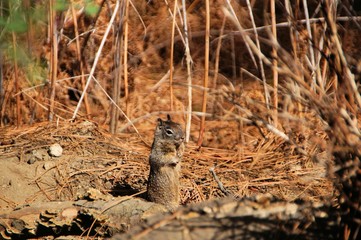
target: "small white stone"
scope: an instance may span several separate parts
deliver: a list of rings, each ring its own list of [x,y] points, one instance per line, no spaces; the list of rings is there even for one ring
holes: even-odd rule
[[[49,149],[49,155],[55,157],[60,157],[62,154],[63,150],[61,146],[57,143],[56,143],[52,145],[51,145]]]

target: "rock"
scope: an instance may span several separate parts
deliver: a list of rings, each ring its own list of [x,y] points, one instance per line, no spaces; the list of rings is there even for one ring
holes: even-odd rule
[[[56,143],[52,145],[51,145],[48,152],[50,156],[55,157],[60,157],[62,155],[63,149],[60,145],[61,144]]]
[[[33,150],[30,154],[27,155],[27,163],[32,164],[36,162],[37,161],[47,160],[49,159],[49,155],[48,155],[46,150],[44,149],[35,149],[37,150]]]
[[[28,159],[27,162],[28,164],[32,164],[39,160],[43,160],[43,155],[41,151],[37,150],[33,150],[31,153],[31,154],[28,155]]]
[[[44,170],[48,170],[56,166],[55,162],[51,161],[46,161],[43,166]]]
[[[29,155],[29,157],[27,161],[28,164],[34,164],[36,162],[37,158],[33,155]]]

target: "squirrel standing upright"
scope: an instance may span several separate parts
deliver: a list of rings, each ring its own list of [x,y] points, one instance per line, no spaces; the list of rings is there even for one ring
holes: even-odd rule
[[[154,138],[149,159],[150,167],[150,171],[148,180],[147,191],[148,199],[153,202],[165,205],[168,210],[173,211],[178,207],[180,200],[179,192],[180,164],[184,150],[184,135],[180,124],[173,122],[168,114],[166,122],[159,118],[158,119],[158,124],[155,130]]]

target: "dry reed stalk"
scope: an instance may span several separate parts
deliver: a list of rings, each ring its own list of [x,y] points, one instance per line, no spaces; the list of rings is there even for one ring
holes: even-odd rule
[[[272,49],[273,65],[273,101],[274,113],[273,122],[275,127],[279,126],[278,125],[278,70],[277,72],[278,62],[277,50],[274,46]],[[277,41],[277,36],[276,19],[275,4],[275,0],[271,0],[270,2],[271,8],[270,6],[271,12],[271,21],[273,38]]]
[[[289,29],[290,38],[290,42],[291,42],[294,59],[297,59],[297,45],[295,32],[293,24],[293,21],[295,21],[294,16],[291,5],[290,0],[285,0],[285,7],[287,14],[287,25]]]
[[[14,30],[12,33],[12,44],[14,55],[14,66],[15,84],[15,90],[17,94],[20,90],[20,80],[18,74],[19,69],[18,68],[17,50],[16,41],[17,43],[15,31],[14,33]],[[20,127],[21,123],[21,107],[20,94],[16,95],[16,111],[17,127]]]
[[[76,48],[77,58],[79,62],[80,67],[81,79],[81,83],[82,89],[84,92],[85,82],[85,74],[84,67],[81,55],[81,48],[80,44],[79,35],[78,24],[75,10],[73,1],[72,3],[71,1],[71,6],[70,6],[72,14],[73,19],[74,29],[76,44]],[[86,111],[86,115],[89,117],[91,113],[91,112],[88,100],[88,96],[85,92],[84,101],[84,103]]]
[[[170,60],[169,79],[170,97],[170,111],[173,111],[173,104],[174,99],[173,92],[173,70],[174,52],[174,43],[175,29],[176,19],[177,3],[178,5],[177,0],[175,0],[174,3],[173,15],[172,20],[171,42],[170,56]]]
[[[141,116],[137,118],[133,119],[129,122],[123,126],[119,129],[119,132],[123,132],[124,131],[129,127],[138,122],[142,120],[147,119],[153,116],[165,115],[170,114],[180,114],[184,115],[188,113],[188,111],[155,111],[148,113]],[[198,116],[202,117],[204,114],[203,112],[200,112],[192,111],[192,115]],[[211,117],[211,114],[205,114],[206,116],[207,117]]]
[[[202,107],[202,111],[204,114],[201,118],[200,128],[199,132],[199,136],[197,146],[201,147],[203,139],[203,134],[205,130],[205,121],[207,102],[208,81],[209,79],[209,51],[210,39],[209,41],[210,35],[210,9],[209,0],[205,1],[206,8],[206,12],[205,41],[205,50],[204,77],[203,88],[204,86],[203,92]]]
[[[50,98],[49,108],[48,119],[49,121],[53,121],[54,110],[55,98],[55,84],[57,76],[57,72],[58,68],[57,69],[58,61],[58,41],[56,17],[56,11],[54,8],[54,1],[52,0],[50,1],[49,2],[49,17],[50,19],[49,24],[49,28],[51,47],[50,69],[50,95],[49,100]]]
[[[259,56],[259,65],[261,76],[263,82],[264,90],[264,96],[267,109],[270,109],[269,102],[270,100],[270,96],[269,91],[267,85],[264,68],[262,59]],[[254,20],[252,8],[250,2],[250,0],[247,0],[247,4],[252,24],[253,30],[255,37],[256,45],[260,52],[261,50],[261,48],[258,35],[258,31],[256,29],[256,25]]]
[[[94,73],[101,54],[102,50],[107,39],[107,37],[109,33],[115,19],[115,18],[117,15],[119,7],[119,1],[116,1],[116,4],[114,8],[113,13],[110,20],[108,24],[105,32],[97,52],[96,53],[92,68],[87,79],[87,81],[82,94],[79,100],[76,108],[74,111],[72,118],[74,120],[76,117],[80,108],[82,102],[84,98],[84,96],[93,78]]]
[[[137,129],[134,125],[133,123],[126,114],[118,105],[118,104],[114,102],[114,101],[104,88],[101,85],[97,79],[93,76],[93,80],[97,83],[99,87],[111,102],[122,114],[133,128],[134,129],[138,136],[145,145],[150,146],[150,144],[146,142]],[[124,127],[123,129],[125,129]]]
[[[217,82],[219,69],[220,51],[222,44],[223,34],[225,26],[226,21],[226,17],[224,15],[222,22],[222,24],[218,39],[215,57],[215,61],[214,66],[215,64],[214,71],[214,75],[212,83],[214,89],[217,89]],[[215,103],[216,99],[217,98],[213,97],[212,105],[213,109],[213,112],[215,112]]]
[[[119,94],[120,78],[121,74],[120,73],[121,69],[119,65],[118,66],[116,73],[118,74],[115,74],[112,83],[112,99],[115,101],[113,102],[119,103]],[[110,118],[109,129],[110,133],[115,134],[117,129],[118,121],[119,114],[117,109],[112,103],[111,108]],[[119,46],[117,43],[117,49],[119,49],[118,46]]]
[[[340,62],[341,66],[341,71],[345,82],[348,86],[348,90],[347,95],[348,93],[350,98],[355,98],[355,101],[359,109],[361,109],[361,97],[358,91],[354,76],[348,67],[346,57],[343,51],[342,46],[342,45],[338,36],[337,26],[336,23],[336,19],[332,14],[333,12],[330,5],[333,4],[326,1],[325,4],[325,12],[327,24],[329,25],[330,30],[331,40],[335,46]],[[351,101],[350,100],[351,106],[355,104]],[[358,108],[353,107],[353,109],[357,109]],[[336,66],[336,70],[337,68],[339,66]],[[359,112],[359,110],[358,111],[355,112]]]
[[[27,25],[28,25],[26,34],[28,35],[26,37],[27,41],[27,45],[29,55],[32,51],[33,37],[34,36],[33,29],[33,25],[32,20],[30,15],[31,9],[31,7],[30,0],[24,0],[23,2],[24,10],[25,8],[26,19]]]
[[[0,51],[0,107],[0,126],[3,127],[3,119],[5,108],[5,98],[4,81],[3,69],[4,65],[3,60],[3,53],[1,48]],[[2,0],[0,3],[0,9],[3,9],[3,5],[4,3]],[[3,11],[0,11],[0,17],[3,17]],[[2,29],[0,26],[0,30],[2,31]]]
[[[310,21],[308,9],[307,0],[303,0],[303,4],[306,23],[307,32],[309,48],[309,59],[306,55],[306,58],[311,60],[310,66],[312,81],[311,88],[314,89],[314,87],[317,83],[316,78],[316,69],[315,56],[313,48],[313,38]]]
[[[185,47],[186,44],[185,43],[185,40],[183,36],[182,32],[177,23],[177,20],[175,23],[175,26],[178,32],[178,36],[174,38],[176,39],[180,39]],[[170,15],[172,18],[173,20],[173,13],[169,6],[169,4],[167,0],[164,0],[165,4],[167,5],[168,11]],[[181,16],[180,9],[177,4],[177,8],[176,8],[178,12],[178,15]],[[179,19],[182,25],[183,24],[184,24],[182,20],[182,17],[179,18]]]
[[[188,35],[188,24],[187,17],[186,4],[185,0],[182,0],[182,4],[183,18],[184,26],[183,24],[185,39],[185,52],[186,56],[187,72],[187,94],[188,98],[186,124],[186,133],[185,142],[189,142],[191,126],[192,112],[192,83],[191,68],[192,60],[190,52],[189,42]]]
[[[237,25],[241,25],[234,10],[232,4],[231,6],[230,0],[227,0],[227,6],[229,10],[231,13],[231,14],[236,22]],[[258,66],[256,62],[255,56],[254,56],[253,52],[250,47],[246,41],[244,41],[245,43],[245,47],[246,45],[247,50],[249,53],[252,61],[257,70],[258,70]],[[242,36],[243,38],[243,35]]]
[[[126,0],[125,5],[125,10],[124,29],[124,40],[123,45],[124,43],[123,52],[123,68],[124,86],[125,94],[124,98],[125,98],[126,111],[125,111],[127,116],[129,116],[129,92],[128,73],[128,44],[129,24],[129,1],[131,0]]]
[[[321,72],[322,68],[321,67],[322,54],[319,52],[317,52],[316,71],[316,78],[322,92],[323,93],[327,91],[325,88],[327,85],[326,79],[324,73]],[[321,36],[318,37],[320,38],[319,40],[318,49],[320,50],[324,49],[324,45],[325,39],[324,39],[327,28],[327,25],[322,23],[323,29]],[[315,24],[314,26],[314,32],[316,32],[316,30],[317,26]],[[324,65],[323,67],[325,67]]]
[[[292,11],[292,7],[291,9],[286,8],[286,9],[288,16],[287,22],[281,22],[276,24],[276,27],[280,28],[281,27],[287,27],[293,30],[294,32],[294,26],[298,24],[305,24],[308,22],[304,19],[297,19],[299,20],[294,19]],[[337,22],[349,22],[350,20],[357,21],[361,21],[361,17],[359,16],[340,16],[335,18]],[[325,23],[326,19],[323,17],[319,17],[317,18],[311,18],[309,19],[309,23],[313,24],[314,23]],[[262,26],[256,27],[256,30],[259,31],[268,29],[272,28],[272,25],[266,25]],[[247,29],[244,31],[249,32],[250,32],[254,30],[253,28],[251,29]],[[289,6],[288,4],[284,6]],[[288,0],[286,0],[286,4]]]
[[[3,55],[1,49],[0,50],[0,107],[0,125],[2,128],[3,124],[3,112],[5,108],[5,96],[3,76]],[[0,6],[1,8],[1,3]]]
[[[118,26],[115,27],[115,48],[116,48],[114,56],[114,60],[116,69],[112,83],[112,98],[115,103],[119,104],[120,94],[121,81],[123,73],[122,64],[123,60],[122,47],[124,46],[123,42],[124,40],[123,36],[124,30],[123,32],[124,6],[124,0],[119,10],[119,17],[118,22],[119,20]],[[118,124],[119,112],[117,108],[114,104],[111,104],[111,111],[110,124],[109,128],[111,133],[114,134],[116,133]]]
[[[231,54],[232,70],[232,75],[233,79],[236,79],[237,75],[236,62],[236,49],[235,45],[234,36],[232,36],[234,35],[230,36],[231,50]]]

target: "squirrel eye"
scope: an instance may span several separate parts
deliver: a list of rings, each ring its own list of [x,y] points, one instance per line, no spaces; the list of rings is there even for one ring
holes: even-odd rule
[[[172,135],[173,133],[174,132],[170,129],[166,129],[166,134],[168,135]]]

